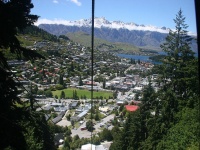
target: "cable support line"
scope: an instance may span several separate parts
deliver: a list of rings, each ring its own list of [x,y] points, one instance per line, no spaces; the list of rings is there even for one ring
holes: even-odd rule
[[[93,81],[94,71],[93,67],[94,59],[94,16],[95,4],[95,0],[92,0],[92,20],[91,35],[91,110],[93,110],[93,85],[94,79]],[[91,125],[92,123],[91,128],[92,126],[91,133],[91,145],[93,142],[93,135],[92,137],[93,133],[93,116],[91,112]]]

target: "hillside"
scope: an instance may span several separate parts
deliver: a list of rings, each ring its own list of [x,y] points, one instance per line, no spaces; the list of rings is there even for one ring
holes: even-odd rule
[[[68,37],[62,35],[58,37],[49,33],[46,31],[37,27],[38,26],[30,26],[21,31],[19,29],[18,31],[17,38],[20,42],[21,46],[30,50],[35,50],[36,52],[45,57],[48,57],[49,55],[46,50],[51,49],[56,47],[57,43],[61,43],[67,41],[65,40],[69,40]],[[13,53],[12,53],[8,50],[6,50],[3,52],[5,56],[8,60],[18,59],[18,58],[17,54]],[[45,45],[44,42],[48,42],[50,44]],[[24,59],[23,55],[22,58]],[[43,47],[42,45],[43,42]],[[31,52],[33,51],[29,51]]]
[[[170,29],[166,27],[158,27],[147,25],[139,25],[133,22],[127,23],[120,21],[111,21],[107,20],[103,17],[101,18],[95,18],[94,23],[95,28],[94,31],[94,36],[111,42],[117,42],[124,43],[136,46],[143,49],[147,49],[159,51],[161,50],[160,46],[164,41],[165,43],[165,39],[168,34]],[[53,21],[49,24],[45,24],[47,23],[41,21],[37,24],[39,28],[41,28],[50,33],[58,36],[61,35],[65,35],[69,33],[84,32],[88,34],[91,34],[91,19],[80,19],[82,20],[71,21],[65,20],[62,24],[55,22],[57,21]],[[193,41],[191,46],[194,51],[197,52],[197,46],[196,41]],[[194,34],[191,34],[192,37],[195,38]]]
[[[119,29],[101,28],[95,28],[94,33],[95,33],[95,37],[99,38],[112,42],[117,42],[124,43],[137,46],[138,47],[148,49],[156,50],[160,50],[160,44],[164,41],[167,34],[153,31],[148,31],[134,30],[130,31],[127,29]],[[82,26],[81,27],[75,26],[69,26],[53,24],[41,24],[40,23],[39,28],[43,29],[48,32],[55,35],[63,35],[73,32],[71,33],[80,32],[84,32],[88,34],[92,33],[91,32],[91,28]]]
[[[122,51],[126,53],[136,53],[140,52],[140,49],[137,47],[136,46],[124,43],[116,42],[111,42],[98,38],[94,38],[94,45],[96,49],[104,51],[110,50],[109,51],[119,52]],[[91,45],[91,35],[88,34],[83,32],[77,32],[73,33],[67,33],[67,37],[72,40],[72,41],[77,42],[87,47],[90,47]]]
[[[69,33],[65,36],[66,35],[61,35],[57,36],[50,33],[44,30],[39,28],[36,26],[32,26],[28,27],[22,31],[19,31],[19,35],[18,38],[21,42],[21,44],[25,47],[29,47],[33,45],[36,41],[40,41],[47,40],[53,42],[61,42],[60,39],[71,40],[80,44],[86,47],[90,47],[91,45],[91,37],[89,34],[82,32]],[[95,38],[95,48],[102,51],[110,51],[128,53],[136,53],[140,52],[139,48],[129,44],[117,42],[110,42],[99,38]]]

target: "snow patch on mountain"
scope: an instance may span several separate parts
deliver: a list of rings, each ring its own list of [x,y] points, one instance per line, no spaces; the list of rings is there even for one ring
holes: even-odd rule
[[[154,31],[162,33],[169,33],[170,28],[162,27],[161,28],[151,25],[139,25],[135,23],[131,22],[129,23],[125,23],[121,21],[109,21],[104,18],[106,17],[96,17],[94,20],[94,27],[97,28],[103,28],[120,29],[126,29],[131,31],[134,30],[150,31]],[[34,24],[37,26],[41,24],[60,24],[68,26],[88,27],[91,27],[92,23],[92,19],[82,19],[74,21],[73,21],[58,19],[51,20],[47,19],[40,19]],[[191,32],[190,34],[192,34]]]

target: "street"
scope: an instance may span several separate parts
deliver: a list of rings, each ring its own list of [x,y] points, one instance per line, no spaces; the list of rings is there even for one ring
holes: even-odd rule
[[[103,130],[100,130],[100,127],[101,129],[100,124],[106,125],[104,124],[106,123],[112,119],[114,118],[114,114],[112,114],[108,116],[103,119],[99,122],[94,125],[95,130],[92,132],[92,133],[86,130],[81,130],[81,128],[86,127],[86,122],[83,123],[79,128],[75,129],[73,129],[71,130],[72,134],[71,136],[74,137],[76,135],[77,135],[81,138],[90,138],[92,134],[95,134]],[[111,129],[110,127],[109,129]]]

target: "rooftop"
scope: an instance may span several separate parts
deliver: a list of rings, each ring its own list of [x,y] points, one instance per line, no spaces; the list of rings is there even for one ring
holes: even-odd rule
[[[125,105],[126,110],[132,112],[136,111],[139,107],[140,106],[134,105]]]

